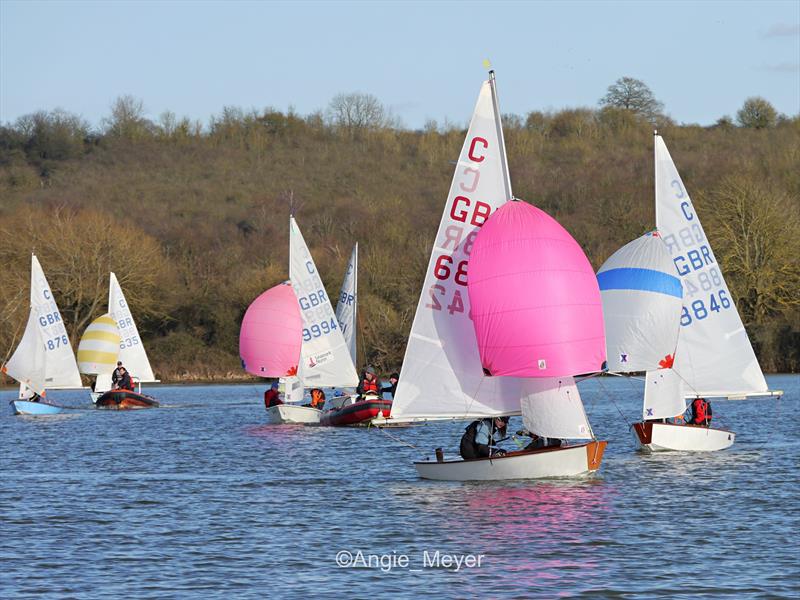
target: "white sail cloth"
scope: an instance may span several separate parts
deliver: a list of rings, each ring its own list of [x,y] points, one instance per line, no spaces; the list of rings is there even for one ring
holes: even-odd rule
[[[658,232],[651,232],[632,241],[615,252],[598,270],[597,277],[601,292],[606,336],[608,371],[622,373],[641,372],[671,365],[678,340],[683,296],[682,287],[669,253]]]
[[[674,369],[667,368],[646,372],[643,411],[643,420],[671,418],[682,414],[686,408],[682,381]]]
[[[108,311],[116,323],[121,337],[120,345],[119,360],[134,379],[140,382],[153,382],[157,381],[150,364],[142,341],[126,299],[113,271],[110,275]]]
[[[40,395],[44,395],[46,389],[65,388],[81,388],[81,378],[64,323],[41,266],[36,256],[32,255],[30,307],[31,308],[23,337],[11,358],[3,367],[4,372]]]
[[[483,376],[474,328],[470,319],[470,306],[466,283],[468,259],[475,234],[493,211],[511,198],[503,152],[502,131],[494,102],[491,81],[482,86],[465,141],[461,151],[427,269],[423,287],[416,311],[390,416],[398,421],[431,418],[461,418],[519,413],[523,380],[515,378],[492,378]]]
[[[357,358],[356,351],[357,303],[357,280],[358,258],[358,243],[356,243],[351,253],[337,303],[336,312],[336,317],[353,363],[355,366]]]
[[[298,376],[302,379],[304,387],[355,387],[358,383],[358,375],[326,292],[313,260],[295,219],[291,217],[290,222],[290,279],[298,301],[303,321],[303,339]]]
[[[523,424],[527,430],[542,437],[568,439],[592,439],[592,434],[578,389],[572,376],[571,377],[553,378],[530,379],[526,381],[525,388],[527,394],[521,402]]]
[[[685,382],[688,392],[705,396],[720,396],[767,391],[767,385],[735,305],[695,209],[662,138],[655,135],[656,222],[683,283],[684,294],[680,333],[673,368]]]

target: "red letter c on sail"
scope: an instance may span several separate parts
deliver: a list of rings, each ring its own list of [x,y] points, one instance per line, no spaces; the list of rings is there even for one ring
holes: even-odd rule
[[[472,139],[468,156],[472,161],[477,162],[481,162],[485,159],[485,155],[477,156],[475,154],[476,145],[480,142],[483,145],[484,149],[488,149],[488,143],[486,139],[480,137],[476,137]]]

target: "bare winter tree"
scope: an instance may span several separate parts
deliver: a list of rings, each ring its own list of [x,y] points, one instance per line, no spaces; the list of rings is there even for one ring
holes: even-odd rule
[[[387,113],[384,107],[374,95],[356,92],[347,94],[339,94],[332,99],[329,105],[327,113],[328,119],[333,125],[353,135],[359,132],[384,127],[387,122]]]
[[[153,124],[144,117],[145,111],[143,101],[130,95],[124,95],[117,98],[111,105],[111,115],[103,120],[106,133],[111,136],[132,139],[139,138],[153,130]]]
[[[622,77],[609,87],[606,95],[598,102],[602,106],[610,106],[629,110],[646,118],[651,121],[655,121],[662,113],[664,107],[663,103],[659,102],[646,84],[640,80],[629,77]]]

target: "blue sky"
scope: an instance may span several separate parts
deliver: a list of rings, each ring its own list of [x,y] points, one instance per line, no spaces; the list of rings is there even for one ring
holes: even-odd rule
[[[792,115],[800,113],[800,1],[726,2],[224,2],[51,2],[0,0],[0,123],[37,110],[60,108],[79,114],[96,126],[107,113],[114,98],[127,93],[143,100],[151,119],[166,110],[205,122],[225,106],[292,108],[302,115],[324,109],[336,93],[360,91],[376,95],[406,127],[421,128],[427,119],[464,123],[469,119],[484,71],[481,61],[489,57],[497,73],[502,112],[525,115],[530,111],[595,105],[610,84],[623,75],[644,80],[677,122],[710,124],[723,115],[734,115],[748,96],[763,95],[780,111]]]

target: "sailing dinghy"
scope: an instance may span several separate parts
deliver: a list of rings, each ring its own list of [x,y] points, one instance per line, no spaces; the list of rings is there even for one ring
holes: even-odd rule
[[[96,381],[95,392],[103,392],[97,399],[96,404],[97,408],[117,409],[150,408],[160,406],[154,398],[142,393],[142,383],[155,383],[159,381],[155,377],[129,306],[114,272],[111,272],[109,286],[109,314],[116,324],[120,337],[118,360],[122,362],[134,382],[138,384],[138,391],[134,391],[115,389],[97,389],[98,383],[102,385],[106,380]]]
[[[672,300],[672,319],[678,321],[678,327],[664,326],[664,331],[678,329],[674,355],[665,356],[656,369],[651,362],[646,367],[643,419],[631,427],[643,450],[715,451],[730,447],[735,442],[735,434],[725,429],[680,424],[680,418],[686,409],[686,398],[744,398],[750,396],[780,396],[783,392],[769,390],[738,312],[695,209],[662,138],[655,133],[655,176],[656,222],[658,234],[675,269],[667,273],[661,260],[660,277],[667,276],[677,298],[677,290],[670,278],[679,277],[683,292],[680,307]],[[666,421],[679,416],[678,423]],[[605,296],[607,287],[600,281]],[[609,358],[615,356],[609,346]],[[664,308],[663,293],[660,302]]]
[[[308,388],[353,387],[357,385],[357,373],[331,304],[310,252],[295,219],[290,216],[290,279],[301,320],[299,331],[301,336],[300,361],[295,363],[296,369],[294,375],[283,375],[281,380],[286,391],[284,404],[267,409],[268,418],[271,423],[295,423],[318,424],[323,413],[322,408],[303,404],[305,398],[303,390]]]
[[[442,456],[414,463],[421,477],[440,480],[496,480],[581,475],[599,469],[606,443],[594,439],[572,375],[600,371],[605,355],[599,293],[592,269],[577,243],[551,217],[523,202],[513,201],[493,72],[489,80],[483,84],[455,172],[431,256],[422,293],[417,308],[390,417],[375,423],[392,425],[431,420],[466,420],[521,414],[528,430],[543,437],[582,441],[564,446],[517,452],[470,460]],[[516,343],[526,344],[528,364],[521,361]],[[534,294],[527,286],[534,281],[541,286]],[[540,302],[539,306],[521,304],[527,298]],[[558,268],[561,263],[570,264],[570,272]]]
[[[45,401],[46,389],[80,389],[82,385],[80,375],[63,320],[41,266],[36,256],[32,254],[30,309],[28,321],[22,338],[13,355],[2,368],[2,372],[20,382],[20,391],[18,399],[11,402],[13,413],[23,415],[51,415],[63,412],[64,407]]]

